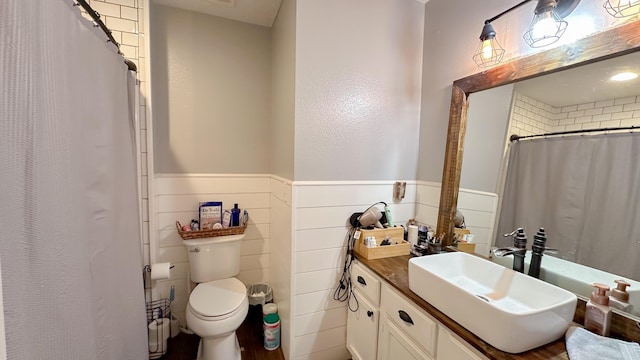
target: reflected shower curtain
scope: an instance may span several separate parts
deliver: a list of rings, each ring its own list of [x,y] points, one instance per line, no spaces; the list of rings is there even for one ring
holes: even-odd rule
[[[508,168],[498,230],[497,246],[511,246],[510,240],[501,238],[501,234],[509,232],[518,227],[525,227],[530,244],[539,227],[545,227],[548,237],[547,247],[560,249],[560,257],[582,264],[627,277],[637,279],[640,272],[640,262],[637,257],[640,252],[640,133],[616,133],[599,135],[546,138],[519,141],[511,144]]]
[[[72,1],[56,0],[39,1],[2,0],[0,6],[0,258],[7,359],[139,360],[148,359],[137,200],[134,125],[130,117],[128,100],[136,89],[126,84],[134,84],[121,56],[117,54],[114,45],[105,42],[105,35],[80,16]]]

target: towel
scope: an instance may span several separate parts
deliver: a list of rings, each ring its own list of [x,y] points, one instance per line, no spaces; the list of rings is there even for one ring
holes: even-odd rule
[[[565,335],[567,352],[571,360],[600,360],[604,359],[611,360],[635,360],[640,359],[640,345],[637,343],[618,340],[601,336],[593,333],[587,330],[576,326],[572,326],[567,331]]]

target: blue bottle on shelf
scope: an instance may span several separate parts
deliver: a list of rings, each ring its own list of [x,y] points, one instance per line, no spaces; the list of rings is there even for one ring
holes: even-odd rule
[[[231,211],[231,226],[239,226],[240,224],[240,210],[237,203],[236,203]]]

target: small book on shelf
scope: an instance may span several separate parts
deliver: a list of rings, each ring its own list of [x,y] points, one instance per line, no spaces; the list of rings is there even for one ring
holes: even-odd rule
[[[222,202],[199,202],[199,218],[200,230],[211,230],[216,223],[221,224],[222,220]]]

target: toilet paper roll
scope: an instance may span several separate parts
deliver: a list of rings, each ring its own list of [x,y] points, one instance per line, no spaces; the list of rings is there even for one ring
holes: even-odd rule
[[[149,359],[158,359],[162,357],[167,351],[167,340],[165,339],[166,340],[158,341],[158,342],[151,340],[149,342]]]
[[[149,339],[150,342],[160,343],[164,340],[165,341],[169,338],[170,332],[170,320],[164,318],[162,319],[158,319],[154,320],[150,323],[148,327]]]
[[[170,272],[171,264],[169,263],[155,263],[151,265],[151,280],[161,280],[170,279]]]
[[[413,245],[415,245],[417,244],[418,236],[418,226],[414,225],[409,225],[408,228],[408,234],[407,238],[409,242]]]

